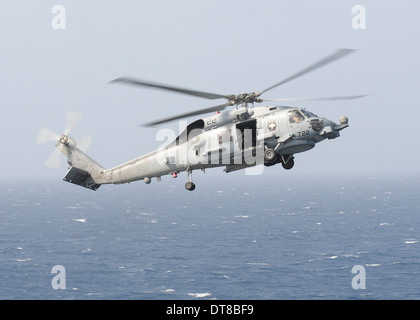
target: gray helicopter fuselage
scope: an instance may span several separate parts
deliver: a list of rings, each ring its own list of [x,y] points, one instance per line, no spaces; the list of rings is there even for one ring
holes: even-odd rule
[[[327,119],[318,117],[304,109],[288,107],[265,106],[252,108],[240,108],[216,114],[196,121],[191,124],[170,144],[162,148],[102,172],[94,177],[95,182],[99,184],[112,183],[118,184],[141,180],[149,183],[151,178],[182,172],[215,167],[226,166],[227,172],[264,163],[264,159],[256,157],[259,149],[261,156],[266,148],[273,148],[279,157],[286,157],[312,149],[317,143],[326,139],[333,139],[339,136],[339,131],[348,126],[346,118],[340,126]],[[244,153],[248,153],[248,159],[244,158]]]

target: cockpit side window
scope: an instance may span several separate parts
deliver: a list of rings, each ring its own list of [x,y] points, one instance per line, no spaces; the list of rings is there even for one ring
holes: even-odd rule
[[[304,120],[305,119],[303,115],[297,110],[292,110],[288,112],[289,122],[292,123],[298,123]]]

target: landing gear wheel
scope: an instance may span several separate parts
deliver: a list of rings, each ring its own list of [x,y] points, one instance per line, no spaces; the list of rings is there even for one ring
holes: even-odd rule
[[[193,182],[189,181],[187,183],[186,181],[185,187],[187,190],[192,191],[194,190],[196,186],[195,185]]]
[[[289,170],[293,168],[294,164],[294,160],[292,159],[291,159],[286,163],[283,162],[282,165],[284,169]]]
[[[269,148],[265,150],[264,155],[264,159],[268,162],[272,162],[276,160],[277,156],[277,155],[274,149],[270,148]]]

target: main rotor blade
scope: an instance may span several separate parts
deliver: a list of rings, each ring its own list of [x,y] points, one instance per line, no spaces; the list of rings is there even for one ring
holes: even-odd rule
[[[356,95],[352,96],[346,96],[326,97],[306,98],[291,98],[271,99],[265,99],[262,101],[319,101],[338,100],[349,100],[358,99],[366,96],[368,95]]]
[[[118,82],[132,85],[149,87],[158,89],[171,91],[183,94],[195,96],[208,99],[212,99],[229,98],[225,95],[217,94],[206,92],[199,91],[183,88],[162,84],[155,83],[147,81],[125,77],[121,77],[111,81],[110,83]]]
[[[232,105],[228,103],[227,103],[225,104],[224,104],[199,110],[181,114],[162,119],[144,124],[143,126],[152,126],[163,123],[178,119],[185,118],[191,116],[203,114],[213,112],[224,110],[226,107]]]
[[[317,62],[300,71],[289,77],[281,81],[262,91],[261,91],[260,95],[265,92],[286,83],[297,78],[309,73],[324,66],[344,57],[356,51],[353,49],[339,49],[339,50]]]

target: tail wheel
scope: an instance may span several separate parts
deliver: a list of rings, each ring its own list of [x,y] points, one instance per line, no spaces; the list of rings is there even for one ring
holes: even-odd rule
[[[189,181],[187,183],[186,181],[185,187],[187,190],[192,191],[194,190],[196,186],[195,185],[193,182]]]

